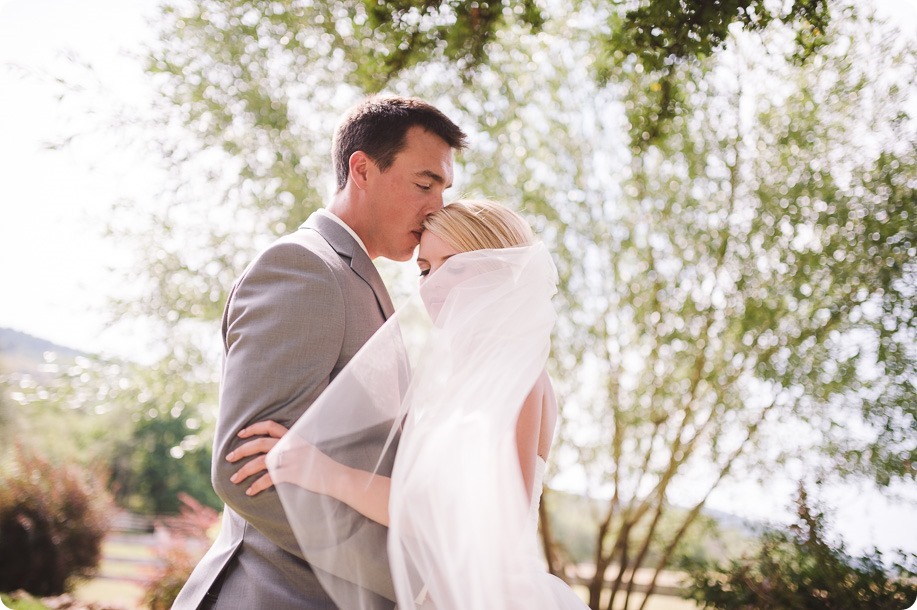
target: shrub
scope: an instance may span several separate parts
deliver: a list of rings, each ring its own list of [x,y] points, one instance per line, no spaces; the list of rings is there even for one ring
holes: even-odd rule
[[[150,610],[169,610],[200,558],[212,541],[211,535],[219,523],[220,515],[217,511],[202,504],[189,495],[182,493],[177,498],[182,506],[179,515],[161,518],[157,523],[157,529],[165,533],[163,546],[157,552],[163,567],[154,573],[144,593],[143,604]]]
[[[900,610],[911,607],[917,597],[915,556],[900,552],[897,561],[887,566],[878,549],[857,559],[847,555],[842,543],[833,547],[824,537],[824,515],[808,506],[805,489],[800,489],[797,504],[798,521],[787,531],[771,531],[763,534],[761,548],[755,555],[732,561],[728,566],[715,566],[700,560],[689,568],[691,582],[689,586],[690,596],[706,608],[729,610],[768,610],[774,608],[809,610],[840,610],[866,607],[872,610]]]
[[[143,605],[150,610],[169,610],[196,565],[199,555],[193,553],[179,545],[173,545],[158,554],[165,565],[154,577],[146,588],[143,597]]]
[[[12,451],[12,459],[0,472],[0,590],[7,591],[22,589],[38,596],[58,595],[66,591],[70,578],[90,576],[100,561],[102,540],[107,531],[110,513],[108,495],[95,477],[79,466],[55,464],[33,451],[28,451],[18,445]]]

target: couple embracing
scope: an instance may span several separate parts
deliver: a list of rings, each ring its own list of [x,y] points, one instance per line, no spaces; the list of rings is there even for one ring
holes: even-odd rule
[[[466,134],[439,110],[417,98],[370,97],[349,112],[336,131],[332,150],[338,189],[327,208],[314,213],[299,230],[281,238],[259,254],[233,286],[222,319],[224,361],[212,473],[214,487],[226,504],[219,536],[187,581],[172,608],[351,610],[425,608],[442,610],[586,608],[563,582],[546,573],[538,560],[536,529],[542,481],[558,410],[545,368],[555,314],[550,302],[558,280],[551,258],[521,217],[496,202],[459,200],[443,207],[443,193],[453,181],[453,152],[465,147]],[[397,312],[371,259],[381,256],[396,261],[411,260],[418,245],[419,294]]]

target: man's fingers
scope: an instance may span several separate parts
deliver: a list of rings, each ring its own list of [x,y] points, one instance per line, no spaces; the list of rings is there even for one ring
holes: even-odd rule
[[[279,439],[289,430],[282,425],[271,420],[265,420],[249,425],[238,433],[239,438],[247,438],[253,436],[264,435]]]
[[[230,481],[234,483],[239,483],[251,476],[266,470],[266,465],[264,456],[262,455],[251,460],[244,465],[234,474],[230,477]]]
[[[278,442],[278,438],[262,437],[244,443],[227,455],[226,460],[232,463],[249,456],[267,453]]]
[[[265,474],[256,480],[246,491],[246,495],[252,496],[273,486],[272,480],[269,474]]]

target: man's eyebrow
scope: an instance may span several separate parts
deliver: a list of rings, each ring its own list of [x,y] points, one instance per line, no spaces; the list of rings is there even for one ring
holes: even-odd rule
[[[439,184],[444,184],[446,180],[442,176],[430,170],[424,170],[415,173],[415,176],[421,177],[426,177],[431,179]]]

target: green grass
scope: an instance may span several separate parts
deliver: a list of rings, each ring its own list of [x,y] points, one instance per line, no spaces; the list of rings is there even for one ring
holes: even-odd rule
[[[654,595],[647,604],[647,610],[697,610],[698,606],[693,601],[671,596]],[[635,601],[642,601],[642,595],[635,594],[631,602],[631,607],[638,607],[639,604],[634,605]]]
[[[92,579],[78,583],[72,592],[72,596],[79,601],[134,610],[139,610],[143,607],[140,603],[144,593],[143,587],[129,582],[106,579]],[[5,606],[11,610],[51,610],[39,600],[26,594],[24,598],[13,601],[10,594],[0,594],[0,599]]]
[[[142,563],[120,562],[116,559],[143,560],[156,560],[156,553],[145,538],[137,538],[136,542],[124,537],[113,540],[108,540],[103,543],[103,560],[99,567],[99,572],[113,578],[101,578],[91,579],[78,584],[74,591],[74,596],[82,601],[125,608],[138,609],[142,607],[140,603],[144,593],[144,586],[127,580],[116,580],[117,578],[134,579],[147,579],[155,568],[151,565]]]
[[[129,559],[155,559],[156,555],[152,547],[148,544],[137,542],[127,542],[122,539],[117,541],[105,541],[103,544],[103,555],[107,557],[113,557]]]
[[[153,566],[133,564],[118,562],[105,559],[99,565],[98,574],[111,578],[138,579],[145,579],[149,578],[155,568]]]
[[[114,541],[107,541],[103,543],[102,559],[98,572],[108,577],[147,580],[157,568],[155,562],[158,558],[154,548],[145,540],[130,541],[130,539],[120,538]]]
[[[48,610],[48,607],[43,604],[39,601],[30,597],[21,600],[13,601],[9,595],[5,594],[0,594],[0,601],[6,606],[12,610]]]
[[[662,595],[653,595],[647,604],[646,610],[698,610],[698,606],[694,601],[672,596]],[[588,602],[588,592],[585,586],[578,585],[574,585],[573,589],[584,602]],[[636,593],[631,596],[630,608],[635,608],[639,606],[643,599],[643,594]],[[617,610],[623,607],[624,595],[620,594],[616,600],[615,609]],[[606,592],[602,601],[602,607],[606,606],[608,599],[608,592]]]
[[[143,587],[129,582],[105,579],[93,579],[79,585],[74,591],[73,596],[84,602],[92,602],[103,605],[110,605],[125,608],[142,609],[140,602],[144,593]]]

